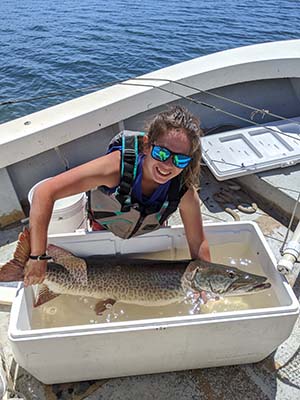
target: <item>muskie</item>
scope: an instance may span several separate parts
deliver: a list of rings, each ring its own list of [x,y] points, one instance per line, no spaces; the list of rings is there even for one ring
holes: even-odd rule
[[[54,262],[48,261],[46,277],[43,283],[40,287],[35,306],[40,305],[62,294],[88,296],[99,299],[95,309],[98,314],[104,311],[107,304],[112,304],[119,301],[147,306],[162,305],[181,301],[185,298],[188,291],[200,295],[201,291],[209,292],[214,296],[252,293],[270,288],[271,284],[266,282],[267,278],[242,271],[233,267],[197,260],[166,261],[162,260],[120,259],[104,257],[89,257],[85,259],[77,257],[60,247],[50,244],[46,250]],[[13,259],[0,267],[0,281],[22,281],[24,277],[24,267],[30,255],[30,242],[29,231],[25,229],[19,236]]]

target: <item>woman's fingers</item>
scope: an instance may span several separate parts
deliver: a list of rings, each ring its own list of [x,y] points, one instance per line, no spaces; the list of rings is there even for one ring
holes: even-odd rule
[[[47,265],[47,261],[43,260],[29,260],[25,266],[24,285],[26,287],[30,285],[39,284],[43,282],[45,278],[46,271]]]

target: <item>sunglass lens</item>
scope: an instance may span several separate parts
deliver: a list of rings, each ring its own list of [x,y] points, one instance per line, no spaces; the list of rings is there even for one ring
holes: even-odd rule
[[[169,158],[171,154],[168,150],[168,149],[158,146],[153,146],[152,153],[153,158],[157,159],[156,160],[164,162],[165,161]]]
[[[173,162],[176,167],[182,169],[188,166],[192,158],[184,155],[174,155],[173,158]]]

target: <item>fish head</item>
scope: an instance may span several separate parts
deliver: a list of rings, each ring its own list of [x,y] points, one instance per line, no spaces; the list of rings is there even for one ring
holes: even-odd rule
[[[209,292],[215,295],[220,295],[224,296],[229,295],[239,295],[253,293],[262,291],[271,287],[271,283],[267,282],[267,277],[247,272],[234,267],[204,262],[197,260],[193,262],[196,264],[194,269],[190,272],[190,288],[194,291],[199,292],[204,291]]]

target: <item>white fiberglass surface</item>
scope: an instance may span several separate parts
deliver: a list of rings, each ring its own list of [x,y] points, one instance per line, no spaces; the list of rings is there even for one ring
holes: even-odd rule
[[[236,177],[270,169],[292,165],[300,162],[300,118],[295,118],[293,122],[279,122],[269,123],[265,125],[244,128],[206,136],[202,138],[203,158],[217,179],[221,180]]]
[[[100,316],[96,315],[94,308],[98,300],[88,297],[64,295],[58,297],[33,310],[31,324],[33,329],[51,328],[56,327],[91,324],[116,322],[123,321],[129,321],[189,315],[219,313],[230,311],[250,310],[264,308],[277,307],[280,305],[273,287],[261,293],[251,294],[240,296],[224,297],[217,301],[211,299],[207,303],[199,306],[188,300],[180,303],[176,303],[165,306],[141,306],[119,302],[107,310]],[[249,246],[249,240],[248,243],[233,242],[224,244],[215,244],[211,246],[213,261],[224,264],[231,265],[250,272],[265,275],[259,256]],[[161,253],[140,254],[140,257],[158,258],[160,259],[167,258],[169,253],[159,252]],[[187,258],[188,254],[186,250],[182,250],[176,253],[177,258]]]

